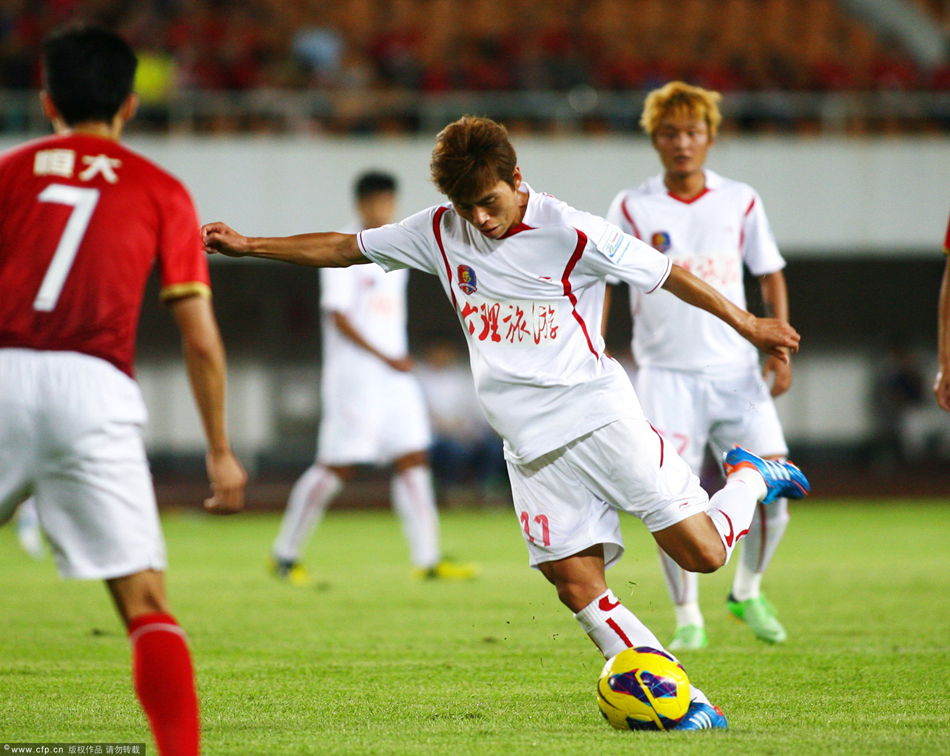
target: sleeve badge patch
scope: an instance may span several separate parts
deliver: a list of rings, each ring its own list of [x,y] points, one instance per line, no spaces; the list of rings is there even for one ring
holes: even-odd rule
[[[651,244],[658,252],[665,253],[671,248],[671,242],[670,233],[663,231],[653,232],[651,236]]]

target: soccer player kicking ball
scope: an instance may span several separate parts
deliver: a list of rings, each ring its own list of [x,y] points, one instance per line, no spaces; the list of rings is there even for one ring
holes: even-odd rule
[[[209,277],[193,204],[181,182],[118,142],[125,123],[134,113],[136,101],[131,89],[137,60],[128,45],[112,32],[90,27],[71,27],[49,37],[43,47],[45,88],[41,101],[57,135],[26,143],[0,156],[0,523],[8,521],[18,503],[32,495],[62,576],[104,580],[129,633],[135,688],[162,756],[193,756],[199,752],[199,714],[191,660],[184,632],[170,613],[164,586],[165,550],[141,432],[147,414],[133,374],[135,335],[146,280],[157,261],[161,273],[161,293],[181,333],[185,361],[207,440],[207,468],[213,494],[204,504],[209,512],[226,514],[242,508],[246,474],[231,451],[224,417],[226,360],[209,297]]]
[[[773,316],[788,320],[788,302],[782,258],[776,246],[760,198],[750,186],[723,177],[703,167],[721,120],[718,93],[674,81],[647,96],[641,123],[658,154],[664,170],[635,189],[620,191],[611,205],[606,218],[704,280],[737,306],[744,308],[743,265],[759,278],[763,302]],[[631,311],[634,321],[632,349],[637,369],[634,385],[646,415],[698,475],[707,444],[718,458],[738,444],[768,459],[785,459],[788,451],[772,398],[786,392],[792,381],[788,354],[768,354],[761,372],[755,348],[725,322],[678,299],[667,291],[644,297],[631,287]],[[726,606],[762,640],[774,643],[785,641],[786,632],[760,589],[761,579],[782,538],[789,520],[787,499],[776,495],[759,502],[744,544]],[[675,608],[677,627],[669,647],[674,650],[702,648],[709,645],[699,604],[698,575],[679,566],[675,560],[660,549],[660,559]],[[772,378],[771,395],[762,374]]]
[[[413,267],[438,276],[467,338],[477,392],[488,419],[504,441],[515,507],[532,563],[555,586],[559,596],[606,658],[632,646],[663,647],[650,630],[606,587],[605,570],[623,554],[618,512],[638,515],[661,547],[686,569],[709,573],[725,564],[737,542],[745,535],[758,502],[768,495],[805,495],[809,483],[791,463],[765,461],[739,448],[728,453],[726,486],[710,501],[687,465],[647,421],[622,366],[605,354],[599,334],[606,276],[615,276],[647,294],[663,288],[723,319],[752,343],[779,358],[798,347],[799,335],[786,321],[754,317],[649,246],[621,232],[616,226],[530,188],[524,181],[505,128],[490,119],[466,116],[444,128],[437,137],[430,166],[434,183],[450,200],[393,224],[358,234],[318,233],[276,238],[246,238],[221,222],[202,227],[207,251],[332,268],[374,262],[388,270]],[[679,725],[682,730],[726,726],[725,716],[695,687],[689,711]]]
[[[443,559],[439,542],[439,518],[426,450],[431,442],[427,412],[420,386],[411,372],[406,330],[406,305],[407,269],[389,274],[377,266],[321,270],[321,293],[323,356],[321,382],[322,414],[319,431],[317,459],[294,484],[273,550],[273,564],[276,575],[294,585],[305,586],[313,581],[299,560],[300,552],[329,505],[361,464],[392,464],[394,471],[391,484],[392,503],[401,521],[409,546],[414,576],[424,579],[465,580],[475,577],[475,566]],[[359,223],[354,232],[391,223],[395,215],[397,182],[391,174],[373,171],[362,174],[355,183],[354,192]]]

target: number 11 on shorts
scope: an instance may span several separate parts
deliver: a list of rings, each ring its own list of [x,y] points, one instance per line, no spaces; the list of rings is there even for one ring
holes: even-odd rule
[[[520,511],[520,518],[524,534],[531,543],[537,543],[536,539],[532,532],[532,521],[535,526],[539,526],[541,531],[542,545],[547,546],[551,545],[548,516],[543,514],[535,515],[533,521],[527,511]]]

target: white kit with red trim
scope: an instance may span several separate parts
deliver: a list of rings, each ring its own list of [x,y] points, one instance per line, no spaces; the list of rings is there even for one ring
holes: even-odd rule
[[[328,465],[373,464],[386,465],[405,454],[427,448],[431,443],[431,433],[424,396],[413,373],[397,370],[343,332],[335,321],[334,314],[342,314],[365,341],[380,354],[388,358],[402,358],[408,355],[406,290],[409,274],[406,269],[389,273],[374,265],[359,265],[345,268],[324,268],[320,270],[320,303],[322,314],[321,420],[318,435],[318,461]],[[349,227],[343,233],[358,233],[359,227]]]
[[[670,272],[670,260],[598,216],[580,212],[549,195],[537,193],[522,184],[529,197],[523,222],[501,239],[489,239],[457,214],[450,204],[432,207],[394,224],[361,232],[358,242],[364,255],[387,270],[412,267],[438,276],[459,318],[469,346],[472,369],[480,402],[492,426],[504,438],[507,459],[522,465],[630,412],[639,405],[622,367],[605,354],[600,333],[605,277],[613,276],[645,294],[658,290]]]
[[[664,254],[675,264],[685,268],[714,287],[742,309],[746,307],[743,283],[743,264],[755,277],[782,270],[786,264],[776,245],[760,198],[752,187],[705,170],[706,187],[704,192],[688,201],[678,198],[667,190],[662,175],[655,176],[634,189],[623,190],[615,197],[606,218]],[[632,309],[634,314],[633,356],[637,365],[695,371],[709,375],[737,372],[757,364],[758,356],[755,348],[719,318],[685,303],[665,290],[645,299],[631,288]]]
[[[320,306],[322,313],[323,371],[331,370],[342,385],[352,381],[354,372],[381,369],[384,364],[375,356],[343,334],[332,322],[332,312],[344,314],[368,343],[384,355],[391,358],[405,357],[409,352],[406,326],[408,270],[388,274],[376,266],[363,265],[346,268],[324,268],[320,270]],[[361,229],[354,227],[343,229],[343,233],[356,233]]]

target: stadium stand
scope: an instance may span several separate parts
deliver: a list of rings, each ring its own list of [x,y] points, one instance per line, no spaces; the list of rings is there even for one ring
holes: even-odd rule
[[[676,77],[725,92],[725,112],[740,131],[879,133],[945,131],[950,123],[950,66],[947,54],[950,11],[942,0],[907,0],[908,9],[944,41],[942,55],[921,62],[906,39],[849,0],[553,0],[233,0],[53,0],[45,3],[9,2],[0,7],[0,89],[9,90],[3,115],[6,131],[30,130],[32,104],[15,95],[39,86],[35,49],[46,30],[68,19],[94,20],[119,29],[134,43],[143,59],[138,85],[145,105],[145,123],[157,129],[209,132],[252,131],[358,133],[403,133],[427,130],[467,103],[531,131],[607,132],[634,128],[642,91]]]

